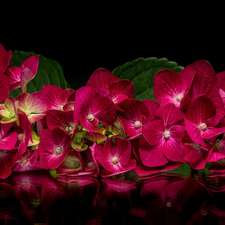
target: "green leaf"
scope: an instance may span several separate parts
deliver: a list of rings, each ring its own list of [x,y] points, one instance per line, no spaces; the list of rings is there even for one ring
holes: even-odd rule
[[[47,58],[41,55],[38,55],[39,57],[39,64],[38,68],[37,73],[34,79],[29,82],[27,86],[27,91],[28,93],[32,93],[38,91],[40,91],[44,85],[49,84],[56,85],[64,89],[70,86],[68,84],[66,81],[64,76],[63,71],[60,65],[57,61]],[[11,58],[10,65],[20,67],[24,60],[33,55],[37,55],[34,52],[14,51]],[[10,96],[16,97],[17,96],[21,93],[21,88],[19,88],[15,90],[11,92],[10,91]]]
[[[153,89],[154,79],[155,74],[162,69],[166,69],[165,68],[176,71],[176,72],[180,72],[183,68],[182,66],[178,66],[176,62],[169,61],[165,58],[161,58],[159,59],[155,57],[145,58],[138,58],[132,61],[133,62],[128,62],[121,66],[116,67],[112,72],[114,74],[120,78],[123,79],[128,79],[132,81],[134,85],[134,97],[141,100],[146,99],[150,99],[155,100],[154,95]]]
[[[58,175],[57,176],[57,171],[55,170],[49,170],[51,176],[55,178],[56,179]]]

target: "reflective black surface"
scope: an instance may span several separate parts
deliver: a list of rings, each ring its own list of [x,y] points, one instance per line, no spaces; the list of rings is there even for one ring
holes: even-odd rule
[[[79,177],[60,177],[54,178],[46,171],[40,171],[38,172],[14,173],[6,179],[0,181],[0,224],[83,224],[87,225],[98,224],[161,224],[225,224],[225,178],[222,176],[219,177],[214,175],[206,178],[198,176],[184,178],[176,175],[171,175],[161,174],[135,179],[132,173],[111,178],[89,177],[91,176]]]

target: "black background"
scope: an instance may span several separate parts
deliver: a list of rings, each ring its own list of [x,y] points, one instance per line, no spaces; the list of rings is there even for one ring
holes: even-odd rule
[[[224,42],[225,38],[223,14],[219,12],[220,8],[218,5],[214,10],[211,5],[201,4],[197,5],[185,4],[180,5],[162,2],[155,3],[151,2],[147,4],[130,4],[123,5],[92,3],[84,1],[83,3],[66,4],[56,3],[43,6],[41,5],[36,5],[24,7],[18,6],[6,8],[6,15],[2,20],[0,32],[0,42],[6,49],[30,51],[40,54],[58,61],[62,67],[67,80],[74,89],[84,86],[91,75],[97,68],[103,67],[111,71],[116,67],[139,57],[145,58],[154,56],[159,58],[164,57],[176,62],[183,67],[199,59],[204,59],[209,61],[217,73],[225,70],[224,56],[225,48]]]

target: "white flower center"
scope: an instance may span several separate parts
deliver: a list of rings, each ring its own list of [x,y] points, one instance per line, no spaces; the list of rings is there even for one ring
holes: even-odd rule
[[[201,148],[201,145],[197,143],[193,143],[192,145],[194,149],[198,150],[199,152]]]
[[[163,132],[163,134],[164,138],[168,139],[170,136],[170,131],[167,130]]]
[[[199,126],[199,127],[201,131],[205,131],[207,129],[207,125],[205,123],[201,123]]]
[[[68,132],[73,132],[73,128],[74,129],[72,126],[68,126],[64,129]]]
[[[201,215],[206,216],[208,214],[208,210],[202,209],[201,211]]]
[[[55,151],[54,151],[56,155],[60,155],[61,154],[63,149],[61,149],[63,148],[59,146],[55,148]]]
[[[91,122],[94,120],[94,116],[91,114],[90,113],[87,117],[87,119],[90,123]]]
[[[113,156],[111,160],[113,164],[117,164],[119,162],[119,158],[116,156],[114,156],[114,158]]]
[[[31,111],[30,110],[26,110],[25,113],[28,117],[29,116],[31,115]]]
[[[181,102],[182,98],[183,98],[183,94],[178,94],[176,98],[177,103],[178,102]]]
[[[171,207],[172,205],[170,201],[167,201],[166,203],[166,207]]]
[[[137,130],[141,128],[142,126],[141,122],[139,121],[135,121],[134,126],[136,130],[137,128]]]

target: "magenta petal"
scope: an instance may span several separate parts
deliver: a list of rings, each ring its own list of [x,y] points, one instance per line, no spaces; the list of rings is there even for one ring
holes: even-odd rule
[[[91,131],[92,131],[100,129],[95,126],[96,124],[96,123],[92,123],[93,121],[92,122],[88,121],[87,117],[85,115],[81,115],[80,118],[80,122],[81,124],[86,130]],[[96,122],[96,118],[93,120]]]
[[[4,45],[0,44],[0,70],[4,73],[8,66],[12,55],[12,51],[10,50],[7,52],[3,46]]]
[[[190,163],[190,166],[195,169],[197,170],[205,168],[206,164],[209,160],[213,151],[212,147],[209,151],[203,151],[201,156],[200,160],[194,163]]]
[[[204,94],[207,89],[211,87],[217,87],[217,81],[216,74],[213,68],[210,63],[204,60],[199,60],[188,66],[188,68],[192,68],[196,70],[195,76],[193,82],[193,89],[195,97],[197,97],[200,95]]]
[[[214,118],[214,125],[217,125],[221,119],[225,114],[224,104],[222,100],[222,98],[218,90],[214,88],[215,89],[210,88],[206,93],[206,94],[212,101],[216,109],[216,114]]]
[[[149,99],[146,99],[141,102],[144,102],[147,107],[148,107],[149,113],[148,121],[150,121],[155,117],[156,113],[156,111],[160,108],[160,104],[159,103]]]
[[[197,125],[199,125],[209,118],[213,117],[216,113],[216,109],[211,99],[205,95],[201,95],[195,99],[194,100],[189,107],[186,114],[186,118],[191,122]]]
[[[179,72],[179,74],[181,77],[183,81],[183,83],[185,87],[186,92],[188,91],[192,84],[196,71],[195,69],[190,67],[186,66],[183,70]]]
[[[194,124],[185,118],[185,122],[187,131],[189,135],[193,141],[194,142],[195,142],[205,147],[206,147],[206,143],[203,140],[201,136],[201,131],[198,125]]]
[[[154,78],[154,93],[155,99],[163,105],[168,103],[172,103],[177,107],[181,106],[180,105],[180,101],[177,100],[177,98],[180,94],[182,98],[185,93],[185,86],[181,77],[177,72],[171,70],[165,69],[164,69],[156,73],[156,74]]]
[[[183,120],[185,116],[185,114],[178,108],[173,104],[171,103],[164,105],[159,108],[156,113],[156,117],[159,117],[163,119],[165,127],[166,126],[170,126],[176,123],[180,124],[181,125],[183,124]]]
[[[89,79],[86,85],[94,88],[98,88],[106,90],[108,90],[108,88],[110,84],[119,80],[121,80],[109,71],[103,68],[96,69]]]
[[[15,150],[0,150],[1,157],[0,158],[0,178],[3,179],[4,179],[9,176],[12,172],[12,168],[14,164],[15,164],[18,159],[18,152]]]
[[[40,145],[41,143],[40,150],[40,159],[42,164],[46,169],[46,160],[47,162],[47,167],[50,169],[55,169],[62,163],[65,158],[69,148],[71,141],[69,136],[59,129],[49,130],[48,131],[47,129],[42,131]]]
[[[163,120],[154,120],[156,121],[149,122],[142,130],[143,135],[148,142],[152,145],[156,145],[161,141],[163,137],[163,133],[165,129],[165,127],[163,123]]]
[[[44,85],[42,89],[42,91],[47,97],[49,103],[48,108],[49,109],[53,109],[62,110],[64,105],[67,103],[68,99],[69,98],[71,94],[69,90],[66,89],[64,90],[61,88],[55,85]]]
[[[140,100],[134,99],[127,99],[118,106],[123,110],[125,111],[119,113],[128,120],[130,120],[134,122],[136,121],[140,121],[142,115],[143,116],[146,118],[150,117],[149,116],[149,110],[145,103]]]
[[[114,167],[111,161],[109,156],[106,154],[105,156],[105,151],[103,154],[103,148],[101,144],[96,144],[95,149],[95,156],[96,158],[100,163],[107,171],[112,171],[110,172],[114,171]]]
[[[139,141],[139,152],[141,161],[145,166],[149,167],[153,167],[162,166],[168,163],[168,161],[164,155],[163,156],[163,152],[159,145],[151,145],[144,139],[146,138],[141,137]]]
[[[24,92],[24,90],[27,83],[34,78],[35,75],[34,75],[30,69],[26,67],[27,68],[25,68],[22,70],[20,79],[21,81],[21,87],[23,94]]]
[[[109,98],[100,96],[100,97],[95,98],[92,102],[90,106],[90,112],[105,126],[107,126],[112,125],[116,118],[116,109],[114,104]],[[74,110],[75,112],[75,109]]]
[[[125,95],[126,97],[127,98],[132,98],[134,97],[133,92],[133,83],[131,81],[127,80],[119,80],[117,81],[112,83],[108,88],[108,90],[111,96],[114,103],[117,104],[125,100]],[[119,96],[123,96],[124,97],[119,97]]]
[[[65,111],[53,110],[48,110],[47,115],[46,113],[46,118],[47,126],[51,129],[57,128],[57,127],[63,130],[67,133],[72,133],[73,129],[77,126],[76,125],[73,119],[73,111],[63,112]],[[68,130],[69,127],[72,130]]]
[[[78,125],[80,122],[80,116],[83,115],[88,116],[89,112],[89,109],[92,102],[97,96],[97,94],[93,88],[85,86],[86,87],[82,87],[78,90],[77,90],[75,98],[74,113],[74,120]]]
[[[122,166],[127,166],[125,165],[129,162],[131,155],[131,146],[130,142],[120,138],[116,138],[115,141],[115,142],[116,147],[117,145],[118,151],[119,160]]]
[[[102,170],[101,175],[102,177],[106,177],[115,175],[123,173],[129,171],[133,169],[135,169],[136,165],[136,160],[134,159],[130,159],[128,163],[125,165],[127,166],[119,167],[119,164],[118,167],[120,169],[115,170],[112,172],[108,171],[105,169]]]
[[[10,91],[12,91],[20,87],[21,87],[21,82],[20,77],[22,70],[21,68],[13,66],[9,66],[5,72],[6,75],[8,75],[10,83]]]
[[[10,85],[9,81],[9,77],[6,75],[0,70],[0,82],[1,80],[0,85],[0,102],[2,102],[8,97],[9,93]]]
[[[114,103],[116,105],[124,101],[128,98],[128,96],[123,94],[118,94],[118,95],[112,98],[112,100]]]
[[[183,162],[182,152],[180,144],[178,143],[171,137],[170,139],[169,137],[169,140],[164,141],[163,145],[161,147],[164,154],[169,160],[174,161]]]
[[[32,94],[24,93],[18,96],[18,97],[15,99],[19,101],[19,108],[24,111],[27,110],[28,110],[32,113],[43,113],[47,110],[48,106],[48,100],[46,96],[43,92],[39,91],[33,93]]]
[[[141,134],[142,132],[142,128],[137,129],[134,127],[134,123],[133,123],[126,119],[122,117],[121,116],[121,121],[125,130],[125,133],[130,137],[135,137]]]
[[[39,62],[39,58],[38,55],[34,55],[28,58],[22,63],[21,67],[22,69],[25,68],[29,68],[29,71],[30,69],[32,73],[35,77],[36,74]]]
[[[218,125],[220,126],[213,127],[209,127],[204,131],[202,131],[201,135],[203,139],[208,139],[213,137],[214,136],[221,134],[225,132],[225,126],[224,126]]]
[[[17,133],[15,132],[10,132],[12,133],[7,133],[9,134],[4,137],[5,138],[0,139],[0,149],[5,149],[9,150],[13,149],[13,148],[15,145],[17,141]]]

